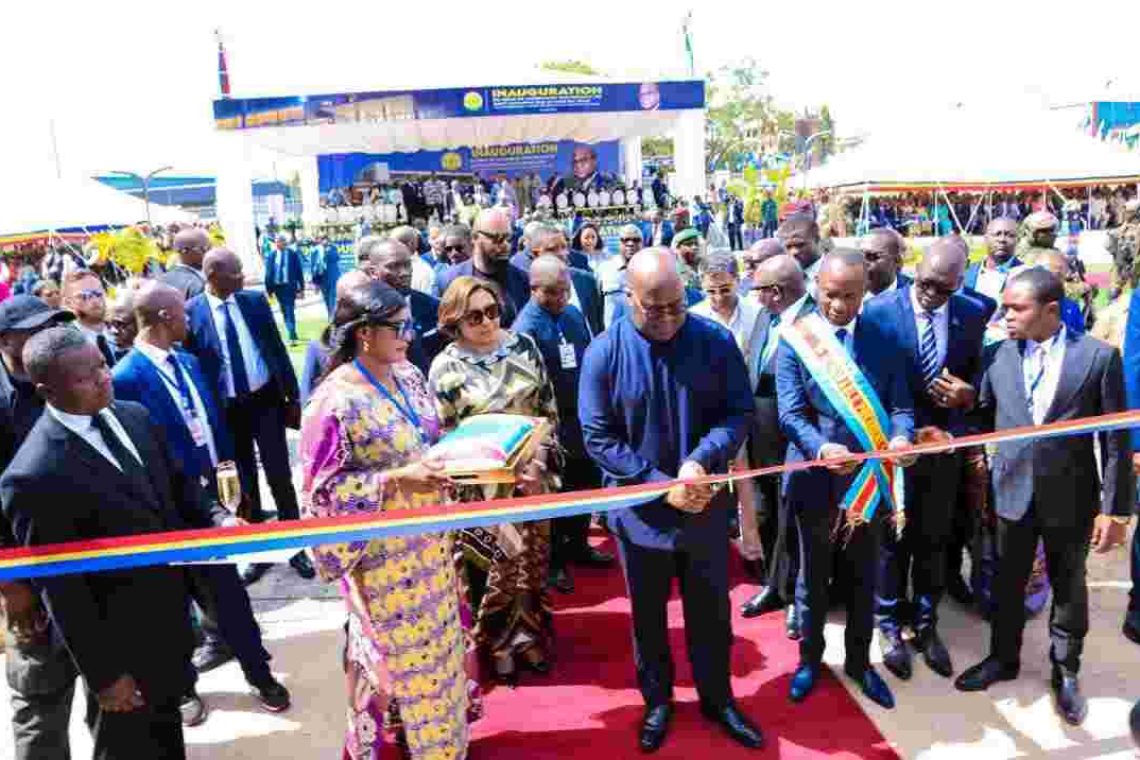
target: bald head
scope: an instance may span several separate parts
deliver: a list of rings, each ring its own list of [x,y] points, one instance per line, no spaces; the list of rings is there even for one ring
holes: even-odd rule
[[[640,237],[642,236],[642,231],[637,225],[631,224],[626,224],[621,229],[619,234],[621,238],[631,237],[635,236]]]
[[[243,287],[243,269],[241,260],[234,252],[227,248],[216,248],[209,251],[203,261],[203,273],[207,281],[208,290],[216,296],[225,299]]]
[[[795,301],[806,292],[806,282],[804,272],[798,262],[793,256],[786,254],[780,254],[770,257],[761,263],[754,278],[755,284],[760,287],[769,287],[775,285],[783,289],[795,292]]]
[[[752,245],[749,250],[753,255],[754,259],[763,262],[773,257],[787,255],[782,242],[777,237],[761,239]]]
[[[1051,250],[1038,254],[1036,257],[1035,264],[1046,269],[1063,281],[1066,279],[1069,273],[1069,262],[1065,254],[1059,251]]]
[[[372,279],[367,273],[361,270],[353,270],[344,274],[337,280],[336,291],[336,299],[339,300],[347,293],[351,291],[367,285]]]
[[[648,339],[663,342],[671,340],[684,325],[687,305],[684,286],[678,271],[678,260],[673,251],[659,246],[640,251],[630,259],[627,268],[626,284],[630,293],[631,319],[637,329]]]
[[[935,240],[924,253],[918,268],[923,271],[932,271],[945,272],[959,277],[964,273],[968,259],[968,249],[964,240],[956,236],[950,236]]]
[[[862,252],[851,248],[834,248],[824,257],[821,263],[819,273],[821,277],[825,271],[831,273],[842,273],[850,269],[866,270],[866,262]]]
[[[201,269],[204,256],[210,247],[210,240],[205,230],[194,228],[189,228],[179,232],[175,237],[173,243],[173,248],[178,255],[181,263],[195,269]]]
[[[511,219],[509,213],[499,208],[491,208],[480,211],[475,220],[474,229],[476,231],[490,232],[496,234],[509,231],[511,224]]]
[[[420,232],[414,227],[405,225],[393,229],[389,234],[389,240],[394,240],[404,245],[408,251],[419,252],[420,242]]]
[[[569,269],[567,264],[559,257],[552,255],[544,255],[536,257],[530,266],[529,275],[530,287],[544,287],[554,285],[563,279],[569,277]]]
[[[683,290],[683,283],[678,272],[678,261],[674,251],[661,247],[653,247],[639,252],[631,258],[627,267],[627,285],[636,294],[677,289]]]
[[[134,300],[134,312],[143,328],[148,328],[165,321],[176,307],[184,303],[184,297],[182,292],[166,284],[154,281],[149,281],[138,290]]]

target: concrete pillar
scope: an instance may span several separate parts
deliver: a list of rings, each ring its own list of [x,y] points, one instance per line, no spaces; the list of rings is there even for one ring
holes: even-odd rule
[[[263,274],[264,265],[256,244],[252,182],[254,178],[251,146],[243,135],[219,133],[216,137],[220,160],[216,189],[217,216],[225,234],[228,247],[242,259],[246,276],[251,279],[260,278]]]
[[[673,186],[676,194],[688,197],[705,194],[706,162],[704,137],[705,117],[703,109],[683,111],[674,128],[674,158],[675,180]]]

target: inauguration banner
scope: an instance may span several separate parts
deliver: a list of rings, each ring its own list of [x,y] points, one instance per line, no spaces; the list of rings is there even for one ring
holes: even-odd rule
[[[233,131],[271,127],[357,123],[406,122],[412,120],[547,114],[578,114],[703,109],[705,105],[704,83],[700,81],[663,81],[657,82],[559,84],[418,90],[401,90],[236,99],[226,98],[215,100],[213,106],[215,125],[218,130]]]
[[[607,176],[620,176],[622,171],[622,154],[619,141],[606,141],[588,145],[570,141],[550,141],[535,143],[518,143],[481,147],[462,147],[452,150],[425,150],[382,154],[344,153],[318,156],[319,184],[322,195],[333,188],[380,181],[386,172],[424,174],[439,172],[446,174],[477,174],[486,177],[504,174],[512,178],[521,174],[539,174],[545,182],[553,175],[574,177],[576,165],[588,174],[598,170]]]

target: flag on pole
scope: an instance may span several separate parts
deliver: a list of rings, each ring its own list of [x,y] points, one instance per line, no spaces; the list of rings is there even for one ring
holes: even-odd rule
[[[229,98],[231,93],[226,56],[224,45],[221,34],[220,29],[216,29],[215,32],[218,48],[218,70],[220,93],[223,98]]]
[[[695,66],[692,39],[691,25],[692,23],[692,11],[690,10],[686,15],[683,21],[682,26],[683,39],[685,54],[687,58],[690,76],[695,76]]]

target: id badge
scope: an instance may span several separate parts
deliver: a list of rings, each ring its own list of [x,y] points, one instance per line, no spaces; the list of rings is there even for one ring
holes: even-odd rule
[[[195,446],[205,446],[207,442],[203,425],[200,419],[195,416],[187,417],[188,428]]]
[[[564,342],[559,345],[561,364],[562,369],[573,369],[577,368],[576,352],[574,346],[568,342]]]

